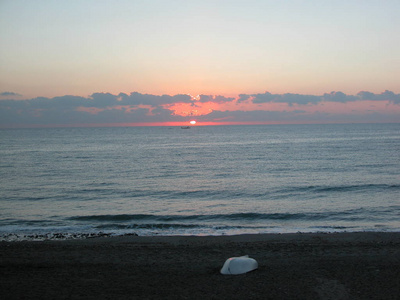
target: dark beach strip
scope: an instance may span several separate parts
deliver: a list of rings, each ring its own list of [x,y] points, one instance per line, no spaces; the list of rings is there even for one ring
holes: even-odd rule
[[[361,232],[357,233],[265,234],[260,235],[167,237],[163,236],[146,237],[142,236],[99,237],[83,239],[10,242],[0,242],[0,299],[7,299],[281,299],[397,299],[400,294],[400,233]],[[259,269],[246,274],[232,276],[220,274],[220,269],[227,258],[247,254],[258,261]]]

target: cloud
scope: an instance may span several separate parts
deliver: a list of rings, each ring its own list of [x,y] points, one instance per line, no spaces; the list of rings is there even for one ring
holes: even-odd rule
[[[326,93],[321,97],[323,101],[336,102],[345,103],[351,101],[355,101],[360,100],[360,98],[356,96],[351,95],[347,95],[341,92],[331,92],[330,94]]]
[[[194,97],[185,94],[169,95],[161,95],[143,94],[136,92],[128,94],[94,93],[87,97],[68,95],[50,98],[41,97],[25,100],[0,100],[0,127],[19,126],[65,125],[84,124],[175,122],[187,122],[194,114],[180,113],[196,109],[196,117],[199,121],[216,122],[226,121],[235,122],[278,122],[282,123],[307,122],[400,122],[400,94],[387,91],[377,94],[366,91],[362,91],[355,95],[347,95],[342,92],[332,92],[321,95],[306,95],[289,93],[281,94],[273,94],[269,92],[254,94],[239,94],[237,98],[214,95],[201,95]],[[278,103],[287,105],[269,106],[268,103]],[[5,91],[2,95],[10,93]]]
[[[236,99],[235,98],[229,97],[229,98],[224,96],[218,95],[217,96],[213,95],[199,95],[199,101],[203,103],[208,102],[221,103],[231,102]]]
[[[276,124],[323,123],[378,123],[399,122],[399,114],[388,114],[372,111],[362,114],[356,112],[344,114],[331,113],[319,111],[311,113],[304,110],[298,110],[290,111],[286,110],[280,111],[274,111],[256,110],[254,111],[215,111],[199,119],[200,122],[213,121],[217,120],[223,122],[254,123]]]
[[[174,96],[166,95],[161,96],[148,94],[143,94],[136,92],[134,92],[129,95],[122,93],[117,97],[120,99],[119,105],[148,105],[157,106],[165,104],[182,103],[191,103],[192,99],[190,95],[180,94]],[[92,98],[94,94],[93,93]]]
[[[46,125],[102,123],[129,123],[183,121],[184,117],[173,115],[171,110],[165,109],[161,105],[176,103],[192,103],[192,98],[188,95],[177,95],[173,96],[165,95],[159,96],[134,92],[129,95],[125,94],[114,95],[109,93],[95,93],[86,98],[84,97],[67,95],[59,97],[50,98],[40,97],[27,100],[4,100],[0,101],[0,125]]]
[[[41,109],[52,110],[59,109],[57,110],[64,109],[74,109],[79,106],[86,106],[89,104],[87,98],[76,96],[71,96],[67,95],[63,96],[51,98],[40,97],[29,100],[24,100],[28,107],[35,109]],[[22,101],[17,101],[20,102]]]
[[[1,94],[0,92],[0,97],[20,97],[23,95],[17,94],[19,93],[9,92],[2,92]]]
[[[216,119],[219,120],[241,122],[263,122],[267,123],[272,122],[283,122],[293,120],[293,116],[301,114],[305,112],[299,111],[295,112],[281,111],[273,111],[257,110],[252,111],[214,111],[204,117],[204,120],[208,121],[212,121]]]
[[[248,99],[250,98],[253,103],[286,103],[289,105],[298,104],[305,105],[310,104],[314,104],[322,101],[320,96],[309,95],[295,94],[290,93],[280,94],[272,94],[268,92],[263,93],[265,94],[240,95],[240,99]]]
[[[400,94],[396,94],[387,90],[380,94],[376,94],[369,92],[364,91],[360,92],[356,95],[346,95],[345,93],[338,91],[339,92],[334,91],[329,93],[325,93],[321,96],[317,95],[308,95],[287,93],[283,94],[271,94],[270,92],[266,92],[262,94],[240,94],[238,99],[238,103],[246,101],[250,99],[253,103],[257,104],[264,103],[285,103],[291,106],[295,104],[303,105],[316,104],[322,102],[332,102],[345,103],[355,101],[371,100],[374,101],[389,101],[395,104],[400,104]]]
[[[364,91],[359,92],[357,95],[361,100],[383,101],[388,100],[395,104],[400,104],[400,94],[396,94],[391,91],[386,90],[386,91],[380,94],[375,94],[370,92]]]
[[[97,107],[98,108],[104,108],[106,107],[118,105],[118,96],[110,94],[111,93],[93,93],[89,98],[83,105],[87,107],[88,105]]]
[[[243,94],[239,94],[239,97],[237,101],[239,103],[241,103],[247,100],[251,97],[251,95]]]

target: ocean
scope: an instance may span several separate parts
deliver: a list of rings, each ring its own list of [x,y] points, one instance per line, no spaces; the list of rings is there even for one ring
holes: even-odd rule
[[[192,126],[189,130],[176,127],[52,128],[18,129],[0,129],[0,240],[42,239],[66,239],[105,235],[227,235],[253,233],[390,231],[400,231],[400,124],[336,124],[324,125]]]

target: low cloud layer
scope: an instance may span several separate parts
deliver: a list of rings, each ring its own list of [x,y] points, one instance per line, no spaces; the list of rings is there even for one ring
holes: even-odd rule
[[[273,94],[266,92],[263,94],[243,94],[239,95],[239,102],[245,101],[249,99],[254,103],[286,103],[290,105],[297,104],[305,105],[310,104],[316,104],[325,101],[332,102],[336,102],[343,103],[355,101],[369,100],[376,101],[389,101],[396,104],[400,104],[400,94],[396,94],[390,91],[386,91],[380,94],[375,94],[370,92],[362,91],[355,95],[347,95],[341,92],[336,92],[326,93],[321,96],[311,95],[294,94],[290,93],[280,94]]]
[[[199,123],[204,122],[273,123],[358,122],[400,122],[400,95],[389,91],[378,94],[362,91],[354,95],[347,95],[341,92],[332,92],[321,95],[285,94],[272,94],[268,92],[261,94],[241,94],[236,98],[214,95],[199,95],[194,97],[186,94],[171,95],[154,95],[135,92],[128,94],[122,93],[115,95],[108,93],[95,93],[87,97],[74,96],[68,95],[51,98],[42,97],[24,100],[14,100],[21,95],[11,92],[2,92],[0,96],[5,100],[0,100],[0,126],[5,127],[77,125],[129,123],[133,125],[137,123],[186,122],[195,116]],[[186,108],[185,114],[180,111],[179,107]],[[187,113],[187,107],[197,113]],[[370,108],[365,108],[367,101]],[[334,107],[340,107],[340,111]]]
[[[0,97],[3,98],[11,98],[19,97],[23,96],[17,93],[11,92],[2,92],[1,94],[0,92]]]

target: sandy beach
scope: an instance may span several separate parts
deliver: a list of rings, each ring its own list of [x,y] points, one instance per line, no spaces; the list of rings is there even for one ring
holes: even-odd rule
[[[0,299],[7,299],[400,299],[400,233],[371,233],[293,234],[280,234],[192,237],[150,237],[128,236],[56,241],[0,242]],[[252,272],[240,275],[220,275],[220,269],[227,258],[246,254],[258,261],[260,267]]]

